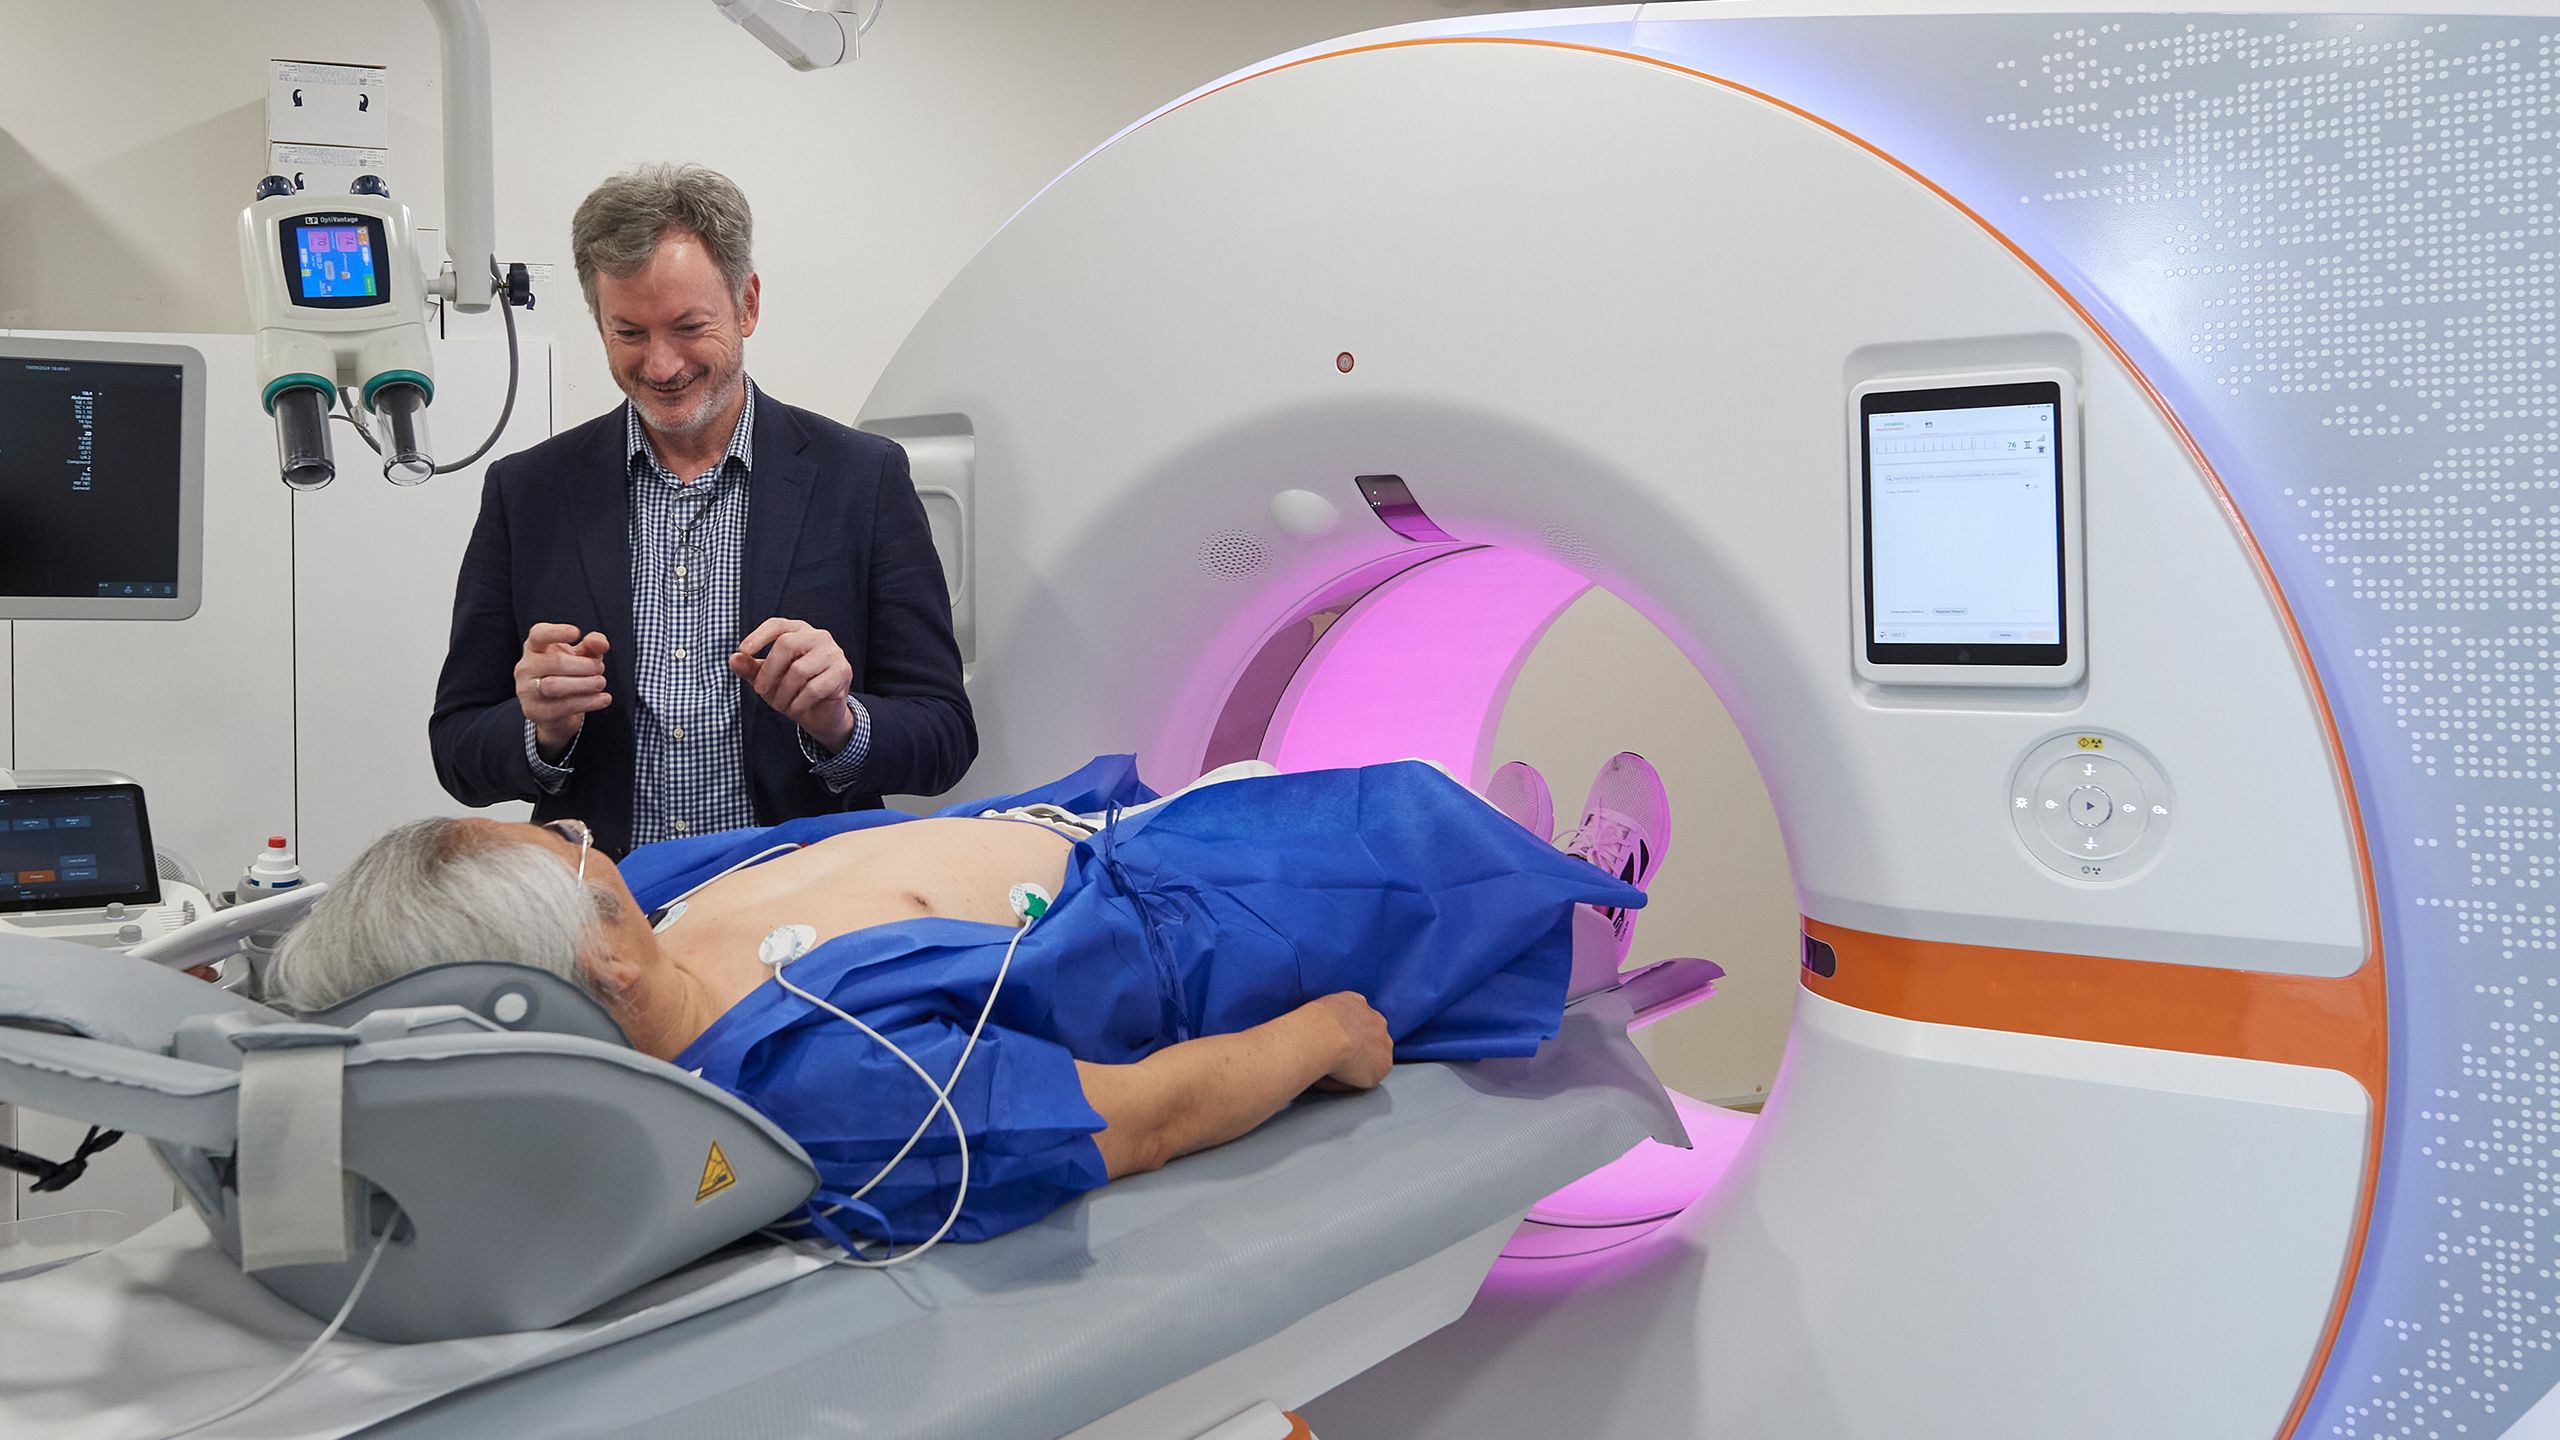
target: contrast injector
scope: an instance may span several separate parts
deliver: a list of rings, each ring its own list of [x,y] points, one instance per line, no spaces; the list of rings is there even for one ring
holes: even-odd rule
[[[418,266],[409,216],[377,176],[358,176],[347,195],[321,199],[298,193],[286,176],[267,176],[241,218],[241,253],[254,324],[263,404],[276,422],[281,478],[296,490],[324,487],[336,474],[328,427],[329,415],[344,390],[353,392],[363,413],[355,419],[376,442],[385,478],[402,485],[417,485],[434,475],[424,416],[434,392],[426,317],[427,282]]]

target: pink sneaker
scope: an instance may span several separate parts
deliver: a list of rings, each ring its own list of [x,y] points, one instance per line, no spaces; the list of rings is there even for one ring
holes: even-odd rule
[[[1554,834],[1554,807],[1550,789],[1541,772],[1524,762],[1512,761],[1499,767],[1488,782],[1484,795],[1487,802],[1543,841],[1552,841]]]
[[[1657,772],[1641,755],[1622,751],[1605,763],[1590,786],[1580,824],[1558,842],[1560,848],[1641,889],[1647,888],[1661,866],[1670,834],[1670,812],[1667,793]],[[1608,921],[1616,946],[1616,961],[1621,964],[1631,945],[1634,912],[1616,907],[1593,907]]]

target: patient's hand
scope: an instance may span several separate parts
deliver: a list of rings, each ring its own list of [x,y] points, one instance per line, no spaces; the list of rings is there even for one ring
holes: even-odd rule
[[[1340,1048],[1334,1065],[1316,1085],[1322,1090],[1370,1090],[1384,1079],[1392,1064],[1392,1040],[1384,1018],[1360,994],[1346,991],[1324,996],[1302,1007],[1303,1011],[1322,1018],[1340,1032]]]
[[[1147,1172],[1178,1156],[1226,1142],[1253,1130],[1309,1088],[1364,1090],[1379,1084],[1392,1064],[1392,1044],[1385,1021],[1359,994],[1344,992],[1321,997],[1246,1031],[1205,1036],[1173,1044],[1133,1063],[1075,1062],[1086,1100],[1105,1122],[1093,1138],[1111,1178]]]

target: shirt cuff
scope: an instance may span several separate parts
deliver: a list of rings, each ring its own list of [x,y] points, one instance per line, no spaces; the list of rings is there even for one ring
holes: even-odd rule
[[[805,730],[797,732],[801,753],[832,794],[841,794],[852,787],[866,758],[871,739],[871,718],[866,707],[849,693],[846,702],[854,721],[853,732],[842,750],[833,756],[826,756]]]
[[[528,719],[524,724],[524,740],[526,757],[537,785],[547,794],[557,794],[565,785],[574,772],[573,760],[578,737],[574,736],[557,764],[546,761],[541,756],[534,723]]]

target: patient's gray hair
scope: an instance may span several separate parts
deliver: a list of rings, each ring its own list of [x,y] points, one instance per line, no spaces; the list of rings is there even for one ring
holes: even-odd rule
[[[559,858],[534,844],[514,843],[458,819],[430,819],[395,828],[367,849],[298,925],[288,931],[268,972],[270,999],[298,1013],[321,1010],[419,969],[448,963],[503,960],[554,973],[595,993],[578,957],[595,942],[617,903],[606,890],[583,883]]]
[[[752,216],[741,188],[724,175],[699,164],[651,164],[607,179],[583,200],[572,217],[572,263],[591,313],[596,306],[598,273],[620,278],[636,273],[651,259],[668,230],[684,231],[698,238],[726,283],[734,303],[741,303],[752,268]]]

